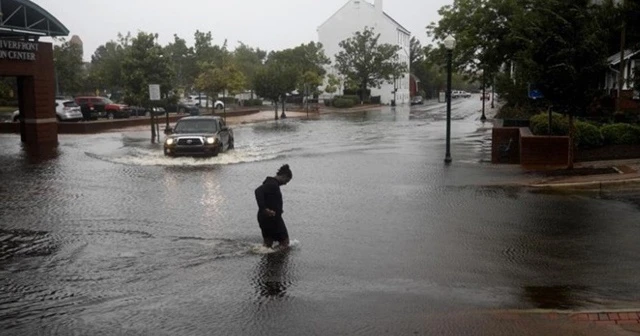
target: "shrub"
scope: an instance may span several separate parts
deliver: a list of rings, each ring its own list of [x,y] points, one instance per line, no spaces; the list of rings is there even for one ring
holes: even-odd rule
[[[640,127],[628,124],[618,123],[616,124],[604,125],[601,129],[602,134],[604,138],[604,142],[607,144],[619,145],[624,144],[640,144]]]
[[[263,101],[260,99],[247,99],[242,102],[243,106],[249,106],[247,107],[256,106],[261,106],[263,105]]]
[[[328,107],[333,106],[333,99],[324,99],[324,105]]]
[[[236,104],[237,102],[236,98],[234,97],[220,97],[219,100],[223,102],[225,105]]]
[[[590,123],[582,121],[576,121],[575,125],[576,133],[575,142],[576,146],[583,148],[593,148],[602,146],[604,143],[604,139],[600,130],[598,127]]]
[[[338,98],[333,100],[333,106],[337,108],[350,108],[356,105],[352,99]]]
[[[360,97],[356,95],[343,95],[345,96],[340,96],[336,98],[348,99],[353,101],[353,105],[356,105],[360,103]]]
[[[530,118],[530,128],[533,134],[538,135],[548,135],[548,113],[544,112]],[[565,116],[558,113],[552,113],[551,135],[568,135],[569,131],[568,117]]]

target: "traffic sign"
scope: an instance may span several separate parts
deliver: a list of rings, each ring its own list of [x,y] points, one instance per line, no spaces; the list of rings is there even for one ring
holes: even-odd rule
[[[156,84],[150,84],[149,87],[149,96],[151,101],[157,101],[161,99],[160,89],[160,85]]]

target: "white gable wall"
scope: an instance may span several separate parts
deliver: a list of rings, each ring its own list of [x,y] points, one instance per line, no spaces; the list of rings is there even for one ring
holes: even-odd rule
[[[376,9],[372,4],[363,0],[350,0],[337,12],[322,25],[318,29],[319,40],[323,45],[326,55],[332,60],[332,65],[327,68],[328,73],[338,73],[333,67],[335,63],[335,55],[342,51],[338,43],[353,36],[355,32],[361,31],[368,27],[374,28],[375,32],[380,34],[379,43],[402,44],[403,48],[398,54],[401,61],[406,62],[408,66],[409,35],[394,22],[382,13],[382,8]],[[409,70],[403,77],[397,81],[398,90],[396,94],[396,100],[397,104],[409,103]],[[372,96],[380,95],[382,104],[389,104],[393,98],[393,83],[385,83],[379,88],[370,88]],[[376,3],[382,6],[382,0],[376,0]]]

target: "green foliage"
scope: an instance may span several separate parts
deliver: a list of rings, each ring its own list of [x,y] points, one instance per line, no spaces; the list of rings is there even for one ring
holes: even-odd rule
[[[575,138],[576,146],[583,148],[596,148],[602,146],[604,143],[604,139],[599,127],[588,122],[580,121],[575,121],[575,127],[576,133]]]
[[[210,97],[217,97],[219,93],[223,93],[231,95],[238,92],[244,88],[245,82],[245,78],[244,76],[233,63],[229,63],[220,68],[216,67],[211,63],[196,79],[195,86],[199,91],[204,92]]]
[[[569,131],[569,126],[567,117],[561,114],[557,113],[552,113],[551,134],[549,134],[548,129],[548,113],[545,112],[534,116],[530,119],[530,128],[533,134],[538,135],[568,135]]]
[[[356,32],[353,37],[340,42],[339,45],[342,49],[336,56],[336,66],[339,72],[349,80],[363,90],[369,87],[380,87],[383,82],[392,80],[393,76],[406,71],[406,67],[399,62],[398,52],[401,48],[397,45],[385,44],[378,44],[380,34],[375,34],[373,28],[366,28],[361,32]]]
[[[171,63],[171,67],[176,76],[176,86],[180,93],[182,94],[194,85],[195,77],[199,70],[195,59],[194,48],[187,46],[186,40],[179,37],[178,35],[174,34],[174,41],[165,46],[163,51],[164,55],[170,59]]]
[[[353,101],[354,105],[356,105],[360,103],[360,97],[357,95],[343,95],[341,96],[335,96],[334,99],[342,99],[349,100]]]
[[[602,126],[601,131],[604,138],[604,142],[607,144],[617,145],[630,144],[640,144],[640,127],[627,124],[620,123],[616,124],[611,124]]]
[[[122,89],[123,78],[122,65],[125,58],[126,51],[131,45],[131,34],[126,35],[118,34],[118,39],[115,41],[110,41],[98,47],[92,56],[91,65],[88,76],[91,88],[84,88],[93,92],[96,89],[105,89],[112,92]]]
[[[326,72],[324,66],[330,64],[330,60],[326,57],[321,43],[311,42],[307,44],[302,44],[296,47],[269,53],[268,62],[276,62],[281,64],[285,64],[296,72],[295,87],[300,93],[305,92],[305,88],[312,85],[316,88],[322,84],[322,79]]]
[[[428,26],[428,35],[441,40],[450,33],[458,40],[454,53],[458,69],[467,72],[471,78],[480,76],[479,69],[491,74],[504,70],[509,72],[512,64],[516,70],[516,85],[521,87],[534,82],[553,105],[566,105],[565,111],[576,114],[585,110],[596,90],[606,68],[606,58],[617,51],[609,46],[619,26],[618,17],[612,13],[610,5],[593,6],[589,0],[568,1],[562,0],[541,0],[534,3],[528,0],[457,0],[452,5],[441,7],[441,19],[437,25]],[[526,90],[518,90],[514,87],[513,94],[504,95],[510,105],[520,105],[519,99],[526,96]]]
[[[240,44],[233,53],[234,60],[237,65],[238,69],[242,72],[246,79],[246,89],[254,90],[253,86],[255,74],[262,64],[268,54],[259,48],[255,49],[241,42]]]
[[[296,69],[276,61],[271,61],[257,70],[254,79],[254,87],[256,92],[259,96],[272,101],[277,102],[288,93],[295,90],[296,81],[298,77],[298,73]]]
[[[245,100],[242,102],[243,106],[251,107],[254,106],[261,106],[263,105],[263,101],[260,99],[247,99],[249,100]]]
[[[123,86],[125,95],[125,102],[132,105],[149,106],[149,84],[160,84],[162,98],[168,96],[173,93],[172,83],[174,75],[168,57],[163,57],[162,51],[162,47],[156,43],[157,35],[143,32],[139,32],[137,36],[132,39],[130,47],[126,48],[124,58],[122,65]]]
[[[351,99],[340,98],[337,98],[333,99],[333,106],[337,108],[350,108],[354,106],[355,106],[356,103]]]
[[[59,90],[61,94],[76,94],[81,90],[83,83],[85,72],[83,68],[82,49],[80,45],[63,40],[63,44],[54,46],[53,53],[55,69],[58,80]]]

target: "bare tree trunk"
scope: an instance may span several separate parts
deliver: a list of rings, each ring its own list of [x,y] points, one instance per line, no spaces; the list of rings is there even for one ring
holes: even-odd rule
[[[275,120],[277,121],[279,119],[278,116],[278,100],[274,100],[275,110]]]
[[[569,156],[568,169],[573,169],[574,167],[574,144],[575,132],[574,121],[573,112],[570,112],[569,115]]]

